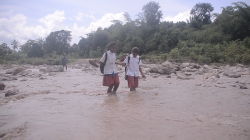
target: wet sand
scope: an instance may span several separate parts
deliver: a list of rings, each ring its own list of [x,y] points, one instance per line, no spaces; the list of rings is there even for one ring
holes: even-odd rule
[[[5,81],[6,90],[0,92],[0,134],[1,140],[56,140],[82,139],[89,140],[125,140],[129,139],[138,140],[164,140],[168,139],[179,140],[212,140],[250,140],[250,89],[242,89],[231,85],[241,81],[246,81],[246,86],[250,88],[250,75],[243,75],[239,78],[230,78],[222,76],[215,81],[211,82],[204,80],[202,75],[196,75],[194,79],[186,80],[177,79],[177,77],[166,78],[164,74],[157,78],[147,75],[147,79],[140,79],[139,83],[139,87],[136,92],[129,92],[123,73],[120,74],[120,78],[121,84],[116,94],[106,94],[107,88],[102,86],[102,77],[98,69],[86,71],[79,69],[68,68],[68,71],[57,73],[54,76],[44,75],[42,79],[37,78],[21,77],[14,81]],[[9,97],[4,97],[4,93],[11,89],[15,89],[19,90],[20,94]],[[37,68],[33,68],[32,71],[39,72]]]

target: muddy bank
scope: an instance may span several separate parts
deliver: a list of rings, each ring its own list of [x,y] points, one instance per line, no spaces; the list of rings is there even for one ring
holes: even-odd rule
[[[0,139],[4,140],[11,139],[17,140],[22,139],[30,140],[37,139],[97,139],[149,139],[215,139],[239,139],[246,140],[250,139],[250,81],[249,68],[241,65],[233,67],[227,66],[196,66],[192,64],[178,64],[166,63],[161,65],[151,64],[147,64],[143,65],[144,72],[148,74],[146,79],[140,79],[139,87],[136,92],[129,92],[126,81],[122,78],[124,77],[123,68],[119,66],[121,83],[117,95],[111,94],[106,94],[106,87],[102,87],[102,77],[98,68],[93,67],[86,61],[82,61],[68,66],[68,71],[61,72],[54,70],[47,70],[47,66],[21,66],[25,69],[15,75],[6,73],[20,66],[1,66],[0,72],[2,81],[5,85],[4,90],[0,90]],[[5,97],[6,91],[19,91],[16,95]],[[242,88],[243,84],[246,88]]]

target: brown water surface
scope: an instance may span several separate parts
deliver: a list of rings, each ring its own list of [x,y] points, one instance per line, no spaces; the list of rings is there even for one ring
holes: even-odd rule
[[[201,76],[196,76],[195,79],[187,80],[180,80],[174,77],[168,78],[161,76],[157,78],[153,78],[149,76],[143,80],[141,78],[139,87],[136,92],[130,92],[122,75],[120,75],[121,84],[117,94],[106,94],[106,87],[101,86],[102,77],[97,74],[92,75],[91,72],[82,72],[81,70],[69,69],[68,71],[52,76],[47,76],[46,80],[33,79],[22,82],[18,81],[10,81],[5,84],[19,89],[22,94],[28,94],[24,98],[16,100],[1,98],[1,102],[7,102],[0,106],[0,132],[7,135],[1,139],[50,140],[128,140],[164,140],[168,139],[179,140],[218,140],[250,140],[250,90],[231,86],[229,85],[240,79],[233,79],[222,76],[215,84],[210,82],[206,83]],[[249,75],[241,77],[241,80],[249,81]]]

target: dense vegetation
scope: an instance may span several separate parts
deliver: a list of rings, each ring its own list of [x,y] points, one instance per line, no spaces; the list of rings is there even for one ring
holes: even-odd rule
[[[96,58],[101,56],[106,49],[106,45],[111,41],[117,41],[117,54],[129,53],[132,47],[139,47],[141,54],[144,58],[160,60],[173,59],[177,60],[188,59],[203,63],[219,62],[226,63],[241,63],[250,64],[250,7],[246,3],[240,2],[233,3],[232,6],[224,7],[221,13],[212,13],[214,9],[210,3],[196,3],[190,13],[190,18],[185,22],[180,22],[174,23],[171,21],[160,21],[163,15],[160,9],[160,5],[158,3],[151,1],[142,7],[142,13],[138,14],[136,19],[133,21],[128,13],[123,13],[126,20],[125,24],[117,20],[111,21],[114,23],[109,27],[104,29],[100,28],[93,32],[87,34],[87,37],[80,37],[80,41],[76,44],[70,45],[71,39],[71,32],[63,30],[52,32],[44,39],[40,38],[36,40],[29,40],[24,44],[19,46],[18,41],[14,40],[11,42],[14,49],[20,48],[21,51],[13,53],[9,48],[6,43],[1,43],[0,50],[1,57],[0,59],[8,61],[17,60],[21,63],[28,63],[27,61],[32,58],[36,58],[39,62],[38,58],[57,59],[57,63],[61,63],[59,59],[60,55],[66,54],[70,57],[75,58]]]

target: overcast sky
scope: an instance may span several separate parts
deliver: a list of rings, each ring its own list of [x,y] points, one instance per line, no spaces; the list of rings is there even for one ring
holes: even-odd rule
[[[34,0],[0,0],[0,44],[4,43],[11,44],[11,40],[16,39],[23,45],[28,39],[36,39],[40,37],[45,38],[50,32],[64,29],[72,31],[71,34],[73,38],[71,44],[76,43],[80,40],[80,36],[86,37],[86,34],[96,30],[99,26],[103,28],[108,27],[113,23],[109,21],[116,20],[124,21],[123,12],[127,12],[131,17],[134,20],[137,14],[142,12],[142,7],[151,0],[78,0],[42,0],[38,1]],[[156,0],[161,7],[160,9],[163,13],[163,17],[162,21],[186,21],[190,15],[190,11],[196,3],[211,3],[214,8],[213,13],[221,13],[221,7],[229,6],[234,2],[238,2],[235,0]],[[241,0],[249,5],[250,5],[250,0]]]

